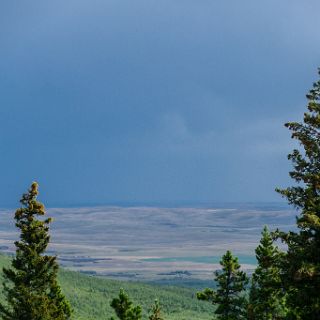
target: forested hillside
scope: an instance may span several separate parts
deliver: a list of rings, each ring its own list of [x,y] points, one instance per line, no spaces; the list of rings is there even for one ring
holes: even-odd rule
[[[163,313],[166,320],[185,320],[189,319],[206,320],[212,319],[213,308],[210,304],[197,300],[195,294],[194,290],[185,288],[159,286],[130,282],[125,282],[89,276],[74,271],[61,270],[59,275],[62,288],[69,301],[74,309],[73,320],[107,320],[114,314],[110,305],[111,299],[118,295],[120,287],[127,291],[134,303],[139,304],[143,307],[143,319],[147,319],[147,313],[156,298],[158,298],[162,306]],[[10,259],[6,256],[0,254],[0,267],[9,265]],[[1,291],[1,301],[3,301],[3,296]],[[2,272],[1,274],[1,282],[2,280]]]

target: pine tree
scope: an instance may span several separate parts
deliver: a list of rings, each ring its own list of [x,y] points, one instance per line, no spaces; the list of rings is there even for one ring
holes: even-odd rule
[[[122,289],[120,289],[119,297],[113,299],[110,305],[114,310],[117,316],[120,320],[141,320],[142,318],[142,310],[140,306],[134,306],[127,293]],[[111,320],[114,320],[114,318],[111,318]]]
[[[288,155],[288,159],[292,161],[293,169],[290,173],[291,178],[296,181],[297,185],[283,190],[277,189],[283,197],[287,198],[288,202],[296,208],[299,212],[296,222],[297,223],[298,232],[277,232],[278,237],[284,241],[288,248],[282,269],[283,277],[283,281],[286,287],[287,295],[287,300],[291,310],[291,319],[320,320],[320,208],[320,79],[313,86],[307,95],[308,103],[307,107],[308,111],[304,114],[303,123],[290,122],[285,125],[292,133],[292,138],[297,140],[300,145],[300,149],[294,149],[292,153]]]
[[[248,310],[250,319],[263,320],[268,320],[283,319],[286,313],[284,292],[282,287],[279,264],[283,254],[273,243],[273,239],[267,227],[265,226],[262,232],[262,237],[259,246],[255,249],[258,265],[252,276],[251,281]]]
[[[202,300],[209,301],[218,306],[215,312],[219,320],[236,320],[245,319],[246,315],[246,299],[244,295],[244,292],[248,283],[248,278],[244,272],[240,270],[240,266],[237,257],[233,257],[232,252],[227,251],[220,262],[222,270],[215,272],[215,280],[217,284],[217,290],[215,291],[207,288],[202,292],[197,292],[197,299]]]
[[[16,254],[13,260],[11,268],[4,268],[3,271],[5,280],[4,285],[4,291],[6,298],[6,304],[0,304],[0,314],[3,320],[63,320],[70,319],[71,313],[71,309],[69,304],[62,293],[57,280],[58,265],[54,256],[43,255],[51,238],[48,233],[51,218],[40,220],[37,216],[45,216],[45,209],[43,204],[37,201],[38,189],[38,184],[34,181],[28,193],[24,194],[21,200],[22,208],[18,209],[15,213],[16,226],[20,229],[20,241],[15,241],[16,249]]]
[[[257,301],[259,296],[258,294],[258,290],[256,282],[251,277],[251,285],[249,293],[249,297],[247,307],[247,320],[260,320],[259,317],[259,315],[256,309]]]
[[[165,320],[162,317],[161,312],[161,308],[159,303],[156,299],[154,304],[151,308],[151,313],[149,317],[149,320]]]

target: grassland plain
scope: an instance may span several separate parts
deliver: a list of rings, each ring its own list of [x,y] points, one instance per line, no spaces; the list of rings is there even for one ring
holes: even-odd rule
[[[263,226],[268,225],[270,229],[293,230],[295,223],[295,214],[292,210],[278,204],[270,205],[242,206],[230,203],[230,207],[163,208],[157,207],[116,207],[48,208],[48,215],[54,219],[50,229],[51,241],[47,251],[58,256],[60,265],[72,270],[100,275],[119,280],[129,280],[153,282],[170,281],[178,282],[176,274],[180,273],[180,282],[198,279],[211,281],[213,270],[220,268],[219,262],[222,255],[229,249],[239,258],[239,262],[245,270],[252,270],[255,266],[254,251],[260,239]],[[0,229],[0,252],[13,253],[15,249],[14,242],[19,236],[13,220],[14,209],[0,209],[1,222]]]
[[[156,298],[161,302],[163,313],[166,320],[208,320],[213,318],[213,306],[208,303],[197,300],[195,296],[195,290],[187,288],[153,285],[134,282],[129,282],[112,280],[105,278],[85,275],[78,272],[61,269],[59,278],[63,291],[71,303],[74,310],[73,320],[107,320],[114,314],[110,305],[111,299],[118,295],[120,287],[126,290],[135,304],[140,304],[143,308],[143,320],[147,319],[148,310]],[[10,257],[0,254],[0,269],[10,264]],[[0,300],[4,301],[2,290],[0,290]],[[1,270],[0,277],[1,284],[3,279]]]

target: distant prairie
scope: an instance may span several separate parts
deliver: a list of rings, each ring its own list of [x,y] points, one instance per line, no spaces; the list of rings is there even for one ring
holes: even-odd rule
[[[296,212],[282,205],[254,205],[234,205],[215,207],[186,207],[170,208],[141,206],[137,207],[115,207],[48,208],[48,215],[53,217],[54,221],[51,226],[51,244],[48,253],[57,255],[61,264],[65,267],[91,274],[106,275],[110,277],[123,279],[155,281],[175,279],[192,279],[207,280],[212,278],[212,272],[219,267],[220,256],[227,250],[231,250],[238,256],[243,268],[250,271],[255,268],[255,261],[254,250],[260,240],[260,232],[264,225],[268,225],[271,230],[278,228],[283,230],[294,229]],[[19,236],[14,227],[13,215],[14,210],[1,209],[0,248],[2,252],[12,253],[14,249],[13,241]]]

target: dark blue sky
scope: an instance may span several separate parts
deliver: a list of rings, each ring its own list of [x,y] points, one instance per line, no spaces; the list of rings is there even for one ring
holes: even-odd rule
[[[22,193],[34,179],[40,183],[42,200],[49,205],[67,205],[136,202],[178,203],[184,200],[196,202],[245,201],[276,201],[281,199],[274,191],[275,186],[285,186],[291,183],[288,177],[289,164],[286,157],[293,145],[283,123],[289,120],[300,120],[305,109],[305,94],[317,77],[316,70],[320,63],[320,2],[316,0],[251,1],[129,0],[87,0],[53,1],[3,1],[0,5],[0,179],[0,206],[14,206]]]

